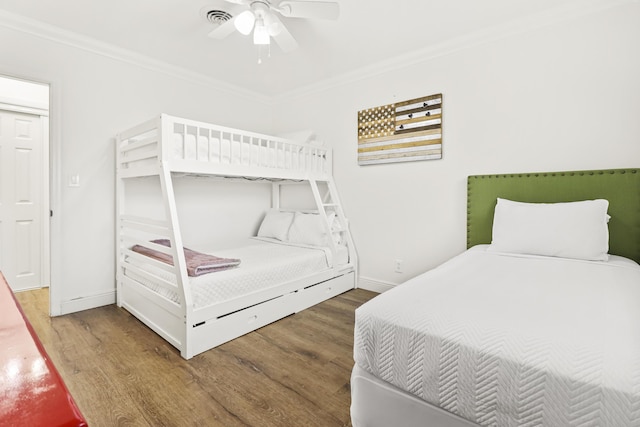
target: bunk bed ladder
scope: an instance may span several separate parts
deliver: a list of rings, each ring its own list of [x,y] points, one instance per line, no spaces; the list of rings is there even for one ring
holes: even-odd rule
[[[192,323],[193,311],[193,304],[186,267],[186,260],[184,255],[182,238],[178,219],[176,201],[173,185],[173,181],[170,168],[169,163],[166,159],[168,157],[167,150],[168,144],[162,144],[163,150],[159,164],[159,168],[158,172],[161,186],[166,218],[169,228],[169,238],[173,255],[177,283],[181,292],[179,292],[180,302],[183,312],[183,320],[186,327],[180,339],[180,345],[179,349],[182,355],[186,360],[194,356],[193,350],[194,346],[193,341],[190,337],[193,333]],[[171,122],[165,120],[161,125],[163,127],[161,138],[171,134],[172,126]]]
[[[319,212],[324,222],[326,231],[330,237],[333,232],[337,232],[345,242],[349,250],[349,263],[353,265],[354,270],[357,278],[357,267],[355,247],[343,209],[339,197],[338,192],[332,177],[325,179],[309,179],[310,186]],[[337,229],[331,230],[331,225],[329,222],[329,216],[331,212],[335,213],[338,224]],[[319,183],[326,185],[327,191],[323,196],[320,191]],[[334,239],[329,239],[330,246],[335,255],[336,248]]]

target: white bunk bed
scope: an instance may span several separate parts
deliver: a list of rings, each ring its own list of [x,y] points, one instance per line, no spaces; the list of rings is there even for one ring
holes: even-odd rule
[[[230,340],[356,287],[357,256],[332,176],[332,152],[327,148],[180,118],[163,114],[158,117],[120,133],[117,137],[116,169],[117,239],[117,304],[130,312],[180,351],[182,357],[187,359]],[[176,177],[186,175],[265,180],[272,181],[272,208],[280,209],[280,186],[289,183],[309,184],[314,197],[318,216],[327,236],[338,234],[339,239],[328,238],[322,251],[327,253],[327,266],[262,288],[249,287],[245,293],[237,293],[230,299],[198,303],[198,287],[204,276],[189,278],[179,223],[173,182]],[[164,220],[131,215],[127,208],[126,181],[153,176],[159,177],[164,209]],[[172,257],[174,265],[164,263],[131,250],[137,244]],[[216,286],[216,282],[242,272],[242,263],[237,271],[230,270],[207,274],[207,286]],[[168,239],[170,247],[152,243],[155,239]]]

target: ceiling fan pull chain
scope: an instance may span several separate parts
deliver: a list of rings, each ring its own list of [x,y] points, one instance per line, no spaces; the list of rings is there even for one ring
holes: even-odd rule
[[[266,49],[267,53],[267,59],[271,57],[271,45],[269,44],[267,45],[256,45],[258,49],[258,59],[257,63],[261,65],[263,61],[262,57],[263,55],[263,50]]]

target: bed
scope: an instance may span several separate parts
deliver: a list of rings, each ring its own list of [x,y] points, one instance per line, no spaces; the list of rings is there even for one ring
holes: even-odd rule
[[[331,150],[321,146],[180,118],[164,114],[123,132],[116,137],[117,267],[117,304],[130,312],[180,351],[181,356],[187,359],[265,325],[356,287],[357,255],[332,175]],[[193,247],[183,241],[180,223],[189,218],[179,218],[173,181],[185,176],[264,182],[271,181],[271,205],[267,207],[257,234],[238,247]],[[163,218],[130,212],[127,183],[149,177],[158,177],[164,213]],[[292,211],[280,208],[280,188],[284,185],[301,185],[309,187],[316,205],[315,209]],[[199,200],[182,199],[195,204]]]
[[[525,425],[548,426],[581,425],[616,426],[640,425],[640,265],[640,171],[636,169],[472,176],[468,178],[467,250],[440,266],[377,297],[356,310],[351,414],[353,426],[506,426]],[[522,223],[531,225],[523,230]]]

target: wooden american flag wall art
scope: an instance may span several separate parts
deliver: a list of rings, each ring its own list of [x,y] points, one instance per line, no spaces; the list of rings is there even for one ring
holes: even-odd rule
[[[406,101],[358,111],[358,165],[364,165],[438,159],[442,159],[442,94],[436,94]]]

